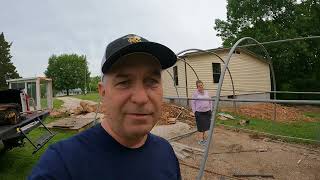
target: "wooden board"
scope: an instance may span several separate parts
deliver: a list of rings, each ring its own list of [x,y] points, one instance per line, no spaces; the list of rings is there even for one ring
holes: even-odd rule
[[[57,120],[48,124],[47,125],[48,128],[53,129],[67,130],[76,131],[81,131],[86,129],[92,126],[94,122],[94,118],[65,118],[63,119]]]

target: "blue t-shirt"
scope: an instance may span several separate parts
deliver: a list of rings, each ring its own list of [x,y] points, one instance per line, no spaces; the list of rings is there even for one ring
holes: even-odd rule
[[[130,180],[137,179],[159,180],[174,179],[181,179],[179,163],[170,144],[162,138],[149,133],[144,145],[135,149],[128,148],[122,145],[115,140],[102,128],[101,123],[77,135],[53,145],[48,148],[32,171],[28,179],[55,179],[59,180],[68,179],[74,179],[78,180],[85,179],[92,179],[96,180],[101,179],[123,180],[130,179]]]

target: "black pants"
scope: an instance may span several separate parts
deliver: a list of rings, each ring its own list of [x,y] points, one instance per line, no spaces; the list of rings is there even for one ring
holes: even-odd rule
[[[212,113],[211,110],[210,111],[204,112],[200,112],[196,111],[195,113],[195,117],[197,126],[197,130],[200,132],[204,132],[209,130],[210,126]]]

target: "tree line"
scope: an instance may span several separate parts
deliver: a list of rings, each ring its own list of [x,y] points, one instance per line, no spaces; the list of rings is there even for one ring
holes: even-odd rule
[[[304,0],[300,1],[292,0],[275,0],[271,1],[251,0],[245,1],[231,0],[227,0],[227,20],[216,19],[214,29],[219,33],[216,35],[222,38],[224,47],[230,47],[239,39],[243,37],[252,37],[260,42],[264,42],[301,37],[320,36],[320,0]],[[320,92],[320,38],[313,39],[267,44],[264,45],[271,57],[275,73],[277,90],[286,91],[315,92]],[[285,99],[320,99],[320,95],[294,94],[279,94],[278,97]],[[261,56],[266,56],[259,47],[247,47],[246,49],[252,51]],[[254,42],[245,42],[249,44]]]

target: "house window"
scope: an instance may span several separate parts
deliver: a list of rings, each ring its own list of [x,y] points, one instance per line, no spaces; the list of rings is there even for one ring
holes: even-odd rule
[[[173,69],[174,83],[175,86],[178,86],[178,71],[177,66],[174,66]]]
[[[235,99],[233,95],[230,95],[226,97],[229,99]]]
[[[219,83],[220,76],[221,72],[221,64],[219,63],[212,63],[213,77],[213,82],[215,83]]]

